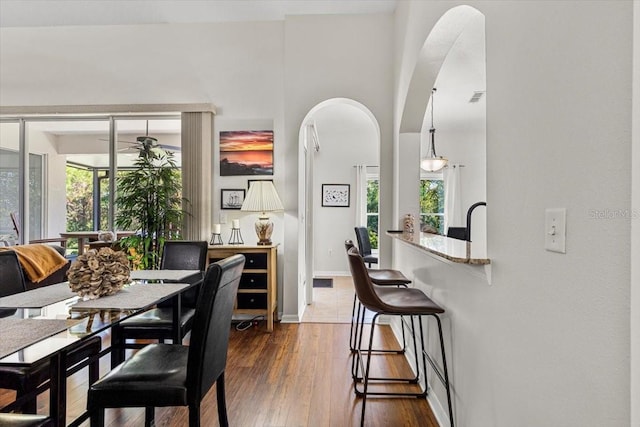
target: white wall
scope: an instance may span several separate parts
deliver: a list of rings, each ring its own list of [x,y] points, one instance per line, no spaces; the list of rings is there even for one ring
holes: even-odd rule
[[[632,143],[632,210],[634,217],[632,224],[632,240],[630,257],[631,263],[631,384],[631,425],[640,425],[640,263],[636,262],[640,257],[640,1],[634,0],[633,72]]]
[[[628,426],[630,422],[629,384],[630,312],[629,306],[630,286],[630,219],[620,218],[594,219],[598,212],[630,209],[631,155],[631,2],[470,2],[486,16],[487,48],[487,151],[488,255],[492,261],[492,284],[473,273],[474,269],[457,268],[399,245],[394,261],[447,310],[445,333],[451,353],[457,423],[462,426]],[[404,50],[398,63],[396,107],[402,106],[408,79],[417,53],[436,19],[458,2],[413,2],[402,4],[396,24],[398,45]],[[544,208],[567,207],[567,253],[563,255],[544,251]],[[437,398],[444,403],[443,394],[436,389]]]
[[[349,98],[362,104],[370,110],[379,123],[381,144],[380,152],[382,181],[381,186],[381,210],[387,222],[390,217],[391,207],[391,137],[392,111],[390,103],[392,96],[392,71],[390,67],[392,55],[392,17],[387,15],[369,15],[365,16],[304,16],[288,17],[285,24],[285,95],[286,137],[288,141],[286,191],[291,197],[285,217],[285,278],[284,313],[303,313],[304,298],[297,270],[297,247],[298,235],[297,212],[297,184],[298,138],[300,127],[307,113],[320,102],[333,98]],[[389,242],[386,237],[381,244],[386,244],[387,256],[390,260]],[[382,222],[381,229],[390,229],[389,223]]]

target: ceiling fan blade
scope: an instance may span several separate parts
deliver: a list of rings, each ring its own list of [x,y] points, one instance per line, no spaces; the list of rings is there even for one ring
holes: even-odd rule
[[[134,141],[120,140],[120,139],[115,142],[121,143],[125,143],[134,145],[139,144],[138,142]],[[98,138],[99,141],[104,141],[108,142],[110,140],[107,138]]]

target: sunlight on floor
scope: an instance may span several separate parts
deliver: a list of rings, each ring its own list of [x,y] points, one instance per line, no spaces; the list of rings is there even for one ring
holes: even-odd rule
[[[354,293],[353,283],[350,276],[335,276],[333,279],[333,288],[314,288],[313,304],[307,305],[302,319],[302,323],[350,323]]]

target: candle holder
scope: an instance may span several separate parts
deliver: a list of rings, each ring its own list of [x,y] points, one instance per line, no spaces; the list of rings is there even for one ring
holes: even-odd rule
[[[211,245],[223,245],[223,241],[222,240],[221,235],[222,234],[213,232],[209,243]]]
[[[244,243],[241,235],[240,228],[232,228],[231,233],[230,239],[229,240],[229,244],[235,245],[236,244],[242,244]]]

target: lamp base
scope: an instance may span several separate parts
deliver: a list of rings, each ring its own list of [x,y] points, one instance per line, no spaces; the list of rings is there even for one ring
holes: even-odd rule
[[[266,246],[272,244],[271,237],[273,230],[273,224],[266,215],[261,215],[258,219],[255,224],[255,230],[259,240],[257,245]]]

